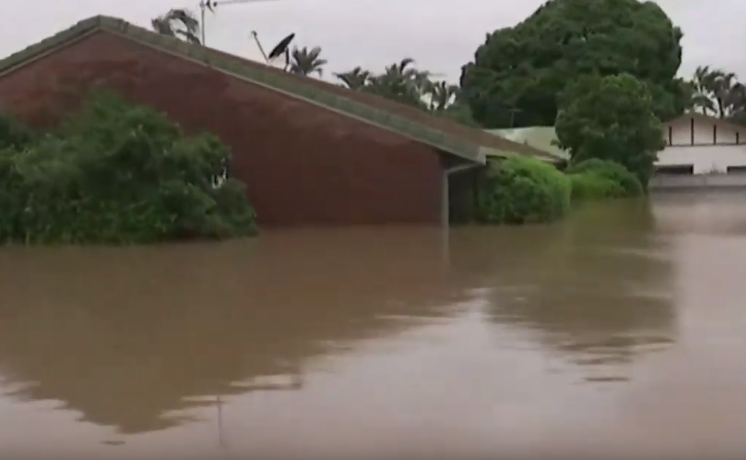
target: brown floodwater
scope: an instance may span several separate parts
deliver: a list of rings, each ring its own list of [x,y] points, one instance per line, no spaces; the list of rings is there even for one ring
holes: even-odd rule
[[[675,193],[653,197],[652,204],[619,202],[581,208],[560,225],[519,228],[457,228],[450,231],[394,228],[265,232],[258,240],[141,248],[8,248],[0,250],[0,453],[2,457],[185,458],[217,454],[226,458],[426,458],[532,458],[545,454],[593,458],[707,458],[746,455],[746,192],[734,193]]]

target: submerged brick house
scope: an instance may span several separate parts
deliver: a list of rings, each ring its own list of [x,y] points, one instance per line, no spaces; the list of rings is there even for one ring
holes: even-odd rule
[[[0,61],[0,107],[36,126],[53,125],[76,106],[87,89],[96,86],[107,86],[131,101],[160,109],[189,132],[209,131],[219,136],[233,151],[232,175],[246,183],[248,197],[257,211],[261,225],[338,225],[400,223],[448,223],[450,196],[470,194],[468,173],[484,165],[488,156],[530,155],[553,161],[545,152],[432,116],[423,111],[314,79],[295,75],[219,51],[163,36],[115,18],[99,16],[81,21],[74,26]]]

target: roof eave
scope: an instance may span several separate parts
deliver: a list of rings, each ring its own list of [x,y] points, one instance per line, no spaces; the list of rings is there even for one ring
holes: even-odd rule
[[[81,40],[102,29],[101,24],[100,17],[97,16],[80,21],[71,27],[49,37],[37,43],[31,45],[8,56],[0,61],[0,77],[47,55],[58,50],[60,48]]]

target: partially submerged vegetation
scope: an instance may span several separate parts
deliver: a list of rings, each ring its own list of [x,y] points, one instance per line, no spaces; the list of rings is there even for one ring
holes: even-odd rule
[[[552,165],[539,160],[525,157],[511,157],[502,161],[490,164],[478,191],[477,206],[477,216],[482,223],[495,224],[521,224],[553,222],[565,216],[570,208],[571,185],[569,179]]]
[[[681,114],[687,108],[717,109],[722,117],[728,110],[715,91],[735,77],[703,68],[695,86],[675,77],[681,62],[681,32],[660,8],[651,3],[634,0],[554,0],[546,3],[520,24],[492,32],[463,69],[459,85],[432,79],[434,73],[414,67],[414,60],[406,57],[377,73],[359,67],[333,75],[352,91],[366,92],[472,126],[487,129],[555,124],[560,146],[571,155],[565,174],[538,160],[515,157],[490,165],[477,192],[476,215],[480,222],[492,224],[521,224],[551,222],[566,216],[572,201],[634,197],[645,194],[657,151],[662,147],[661,122]],[[56,243],[144,243],[189,238],[220,238],[256,234],[256,220],[240,182],[230,179],[218,180],[230,154],[214,136],[185,137],[178,127],[150,109],[128,106],[116,98],[99,96],[53,134],[41,135],[7,119],[0,119],[0,239],[29,244]],[[198,43],[199,21],[184,10],[173,10],[151,22],[155,31]],[[321,74],[326,62],[317,46],[294,49],[288,71],[302,75]],[[619,26],[619,17],[629,19],[636,27]],[[610,46],[622,40],[630,47]],[[741,85],[731,93],[745,94]]]
[[[567,213],[571,195],[573,201],[625,198],[645,195],[658,151],[663,148],[662,123],[696,107],[725,117],[737,107],[746,107],[746,92],[732,74],[700,67],[695,84],[677,77],[682,55],[682,32],[656,3],[633,0],[548,0],[520,23],[487,33],[485,41],[475,50],[474,58],[463,66],[458,85],[432,78],[438,74],[416,67],[414,59],[404,58],[379,71],[358,67],[334,74],[338,82],[352,91],[364,92],[427,111],[431,115],[449,118],[462,124],[485,129],[555,126],[560,147],[570,155],[567,175],[533,160],[513,158],[489,167],[477,193],[476,216],[480,222],[494,224],[518,224],[554,221]],[[199,21],[180,10],[174,10],[153,22],[153,28],[160,33],[180,36],[195,43]],[[306,76],[321,75],[328,62],[318,46],[294,49],[287,71]]]
[[[186,137],[180,128],[152,109],[129,105],[112,95],[97,94],[82,105],[82,110],[52,133],[36,133],[6,117],[0,118],[0,239],[8,243],[35,244],[138,244],[197,238],[225,238],[257,234],[255,214],[246,199],[244,184],[223,176],[231,154],[216,137],[205,134],[194,137]]]
[[[638,178],[623,166],[610,160],[591,159],[570,165],[563,173],[552,165],[539,160],[525,157],[511,157],[503,160],[490,163],[484,174],[477,190],[476,216],[479,223],[516,225],[536,223],[550,223],[561,219],[569,213],[572,204],[590,200],[633,198],[643,196],[645,192]]]
[[[570,166],[565,171],[572,183],[572,201],[638,197],[644,195],[644,189],[638,178],[623,166],[613,161],[593,158]]]

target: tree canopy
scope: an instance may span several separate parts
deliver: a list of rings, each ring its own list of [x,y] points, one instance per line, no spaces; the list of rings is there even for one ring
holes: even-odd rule
[[[477,50],[473,60],[462,68],[461,86],[475,118],[484,127],[493,128],[552,125],[557,114],[557,95],[580,75],[598,74],[603,76],[627,73],[636,77],[649,87],[656,113],[663,120],[683,112],[684,107],[682,83],[675,77],[681,63],[681,30],[674,26],[663,10],[656,3],[633,0],[549,0],[528,18],[514,27],[503,28],[487,35],[485,42]]]
[[[591,159],[609,160],[619,163],[637,176],[645,188],[652,173],[657,152],[664,147],[661,122],[654,114],[652,98],[646,85],[628,73],[605,77],[595,76],[584,76],[565,90],[560,97],[560,109],[556,119],[556,130],[560,146],[570,152],[572,163],[579,163]]]

